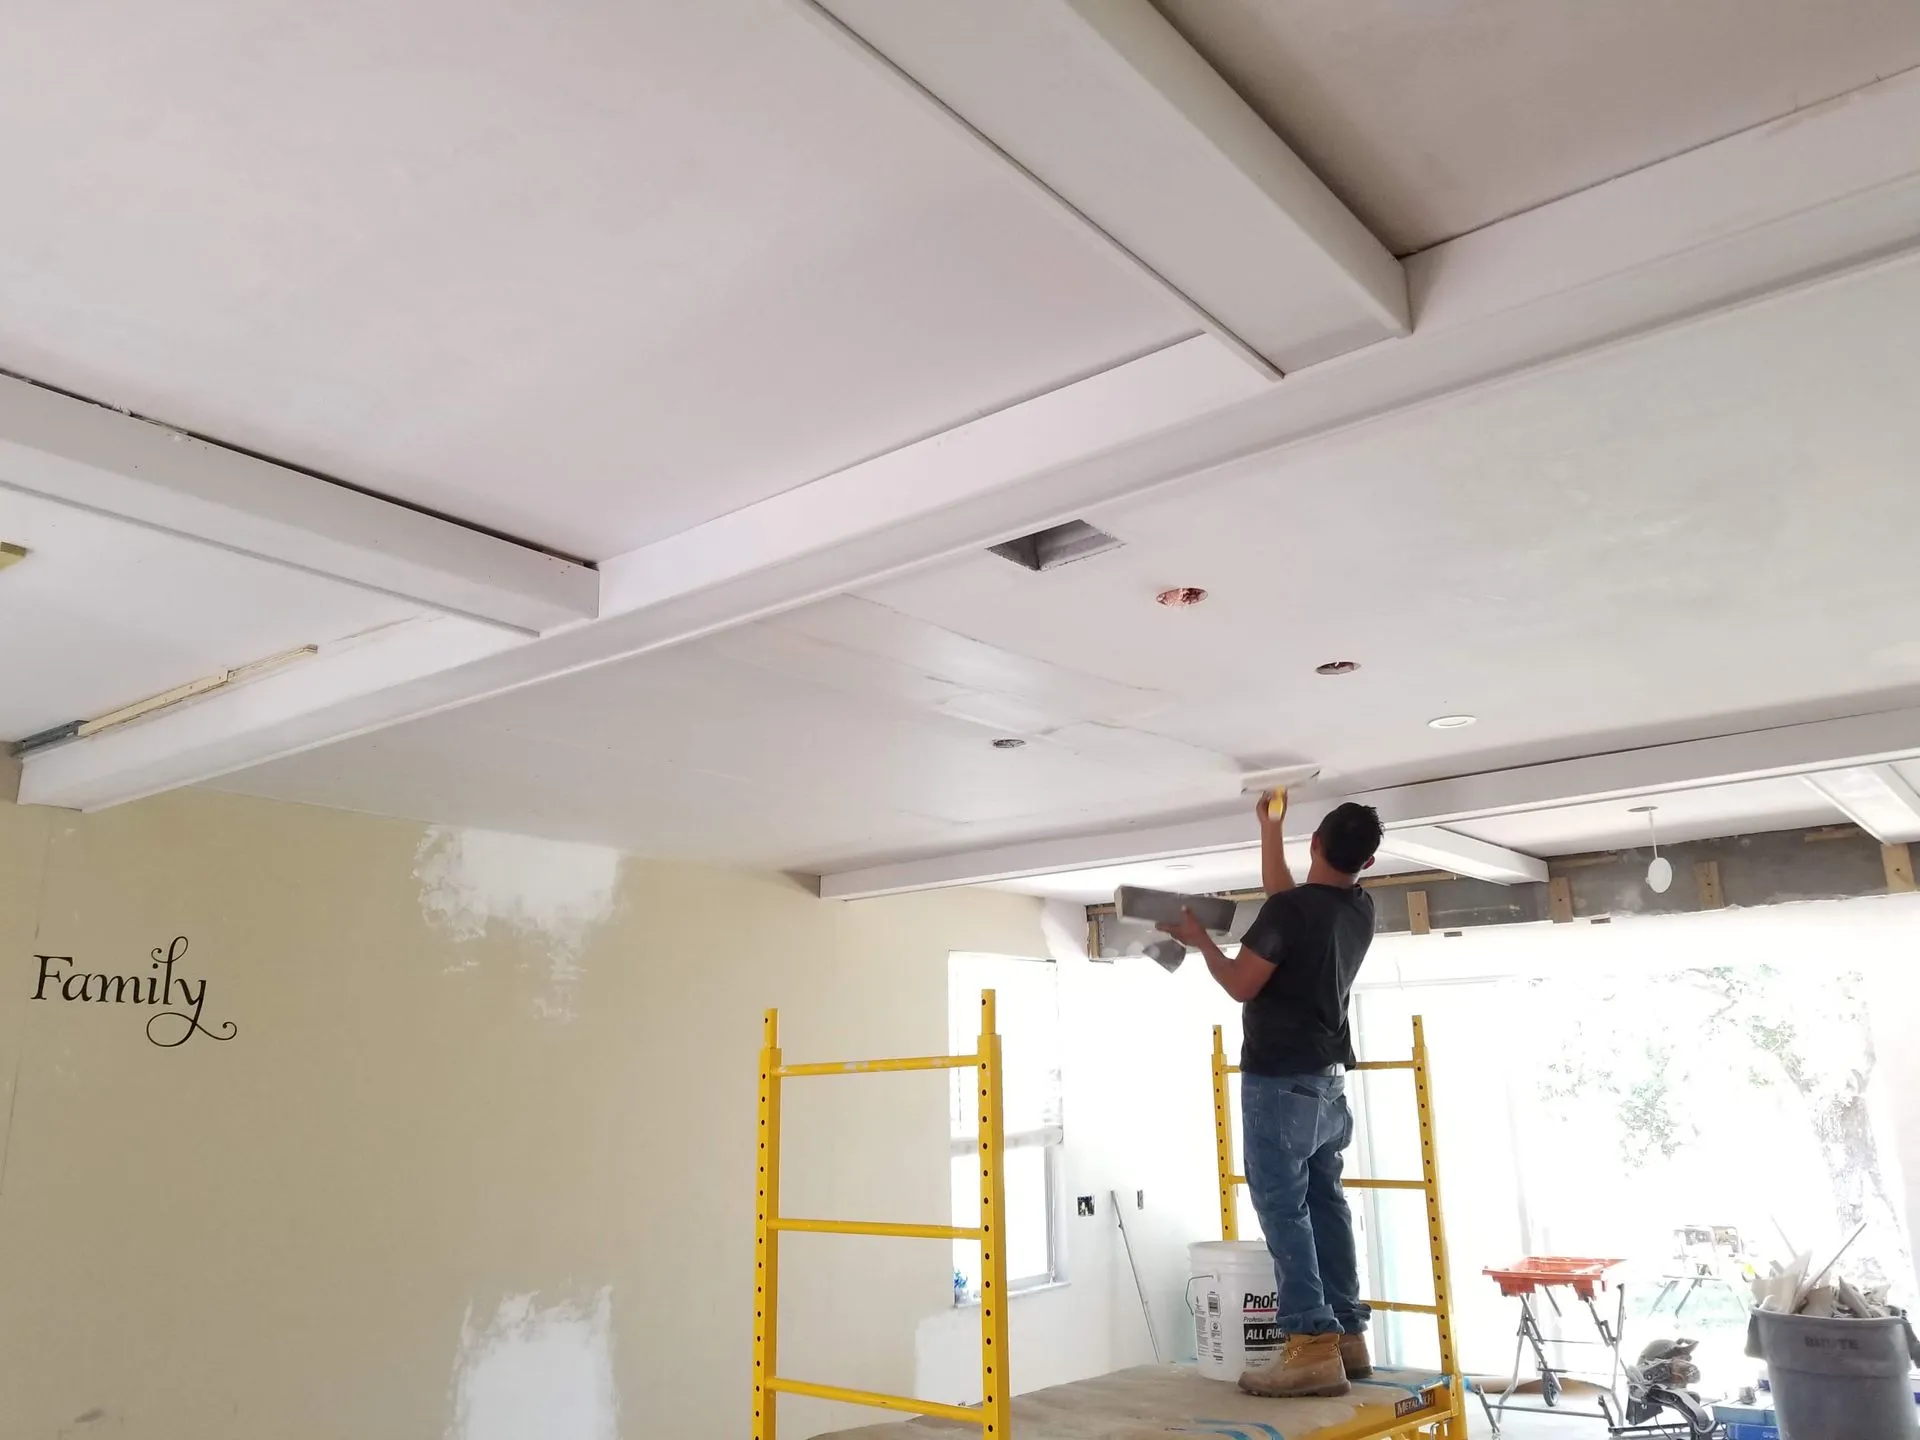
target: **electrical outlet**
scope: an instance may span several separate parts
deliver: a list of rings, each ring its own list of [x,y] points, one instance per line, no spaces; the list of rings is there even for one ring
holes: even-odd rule
[[[1077,1214],[1081,1217],[1089,1217],[1095,1215],[1095,1204],[1094,1197],[1090,1195],[1078,1196],[1077,1205]]]

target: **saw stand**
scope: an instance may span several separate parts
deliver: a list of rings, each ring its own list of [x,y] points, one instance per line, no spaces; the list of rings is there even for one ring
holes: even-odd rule
[[[1499,1421],[1509,1410],[1585,1418],[1602,1418],[1613,1436],[1657,1436],[1671,1433],[1667,1427],[1624,1426],[1623,1409],[1618,1400],[1624,1371],[1621,1349],[1624,1320],[1624,1290],[1613,1285],[1616,1299],[1611,1319],[1602,1310],[1598,1299],[1609,1287],[1607,1274],[1623,1261],[1564,1257],[1527,1257],[1509,1267],[1484,1271],[1499,1284],[1502,1294],[1521,1303],[1511,1381],[1493,1409],[1497,1434]],[[1564,1377],[1576,1372],[1555,1363],[1549,1347],[1594,1346],[1607,1352],[1606,1388],[1598,1400],[1598,1409],[1564,1408],[1560,1403],[1565,1393]],[[1564,1312],[1553,1290],[1568,1287],[1591,1316],[1598,1340],[1551,1338],[1542,1330],[1538,1300],[1543,1298],[1558,1319]],[[1542,1405],[1515,1404],[1522,1369],[1529,1352],[1539,1380]]]

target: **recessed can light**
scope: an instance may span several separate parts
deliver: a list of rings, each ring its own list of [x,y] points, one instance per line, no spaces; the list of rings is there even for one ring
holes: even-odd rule
[[[1185,608],[1197,605],[1207,599],[1208,591],[1203,588],[1191,586],[1167,588],[1156,595],[1156,602],[1162,606],[1172,608]]]
[[[1463,728],[1476,723],[1477,717],[1466,714],[1454,714],[1436,717],[1427,722],[1430,727],[1439,730],[1449,730]]]
[[[1000,750],[1013,750],[1024,747],[1026,740],[1015,737],[1000,737],[991,741],[993,748]]]
[[[1320,664],[1315,667],[1315,673],[1324,676],[1335,676],[1351,674],[1359,668],[1358,663],[1348,660],[1337,660]]]
[[[1659,806],[1651,804],[1629,807],[1629,813],[1640,814],[1650,814],[1656,812]]]

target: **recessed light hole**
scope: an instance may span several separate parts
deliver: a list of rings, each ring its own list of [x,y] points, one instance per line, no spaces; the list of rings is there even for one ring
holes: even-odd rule
[[[1170,608],[1187,608],[1197,605],[1207,599],[1208,591],[1201,587],[1186,586],[1171,588],[1158,593],[1156,600],[1158,604]]]
[[[1315,673],[1324,676],[1337,676],[1350,674],[1356,671],[1359,667],[1358,663],[1348,660],[1336,660],[1320,664],[1315,667]]]

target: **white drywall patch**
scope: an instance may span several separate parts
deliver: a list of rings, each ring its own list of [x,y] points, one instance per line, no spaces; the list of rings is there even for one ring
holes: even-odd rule
[[[476,1328],[471,1306],[463,1319],[452,1385],[453,1416],[445,1440],[618,1440],[618,1403],[613,1371],[610,1287],[603,1287],[592,1300],[540,1308],[532,1294],[505,1297],[488,1326]]]
[[[616,899],[621,856],[613,849],[487,831],[436,826],[428,829],[417,848],[414,875],[420,883],[420,901],[426,921],[461,942],[480,938],[494,925],[506,925],[540,946],[546,959],[546,989],[533,1000],[536,1011],[547,1018],[570,1018],[581,974],[580,957],[592,932],[611,916]]]
[[[1043,904],[1041,915],[1041,930],[1049,956],[1055,963],[1066,964],[1087,959],[1088,925],[1085,906],[1064,900],[1050,899]]]

